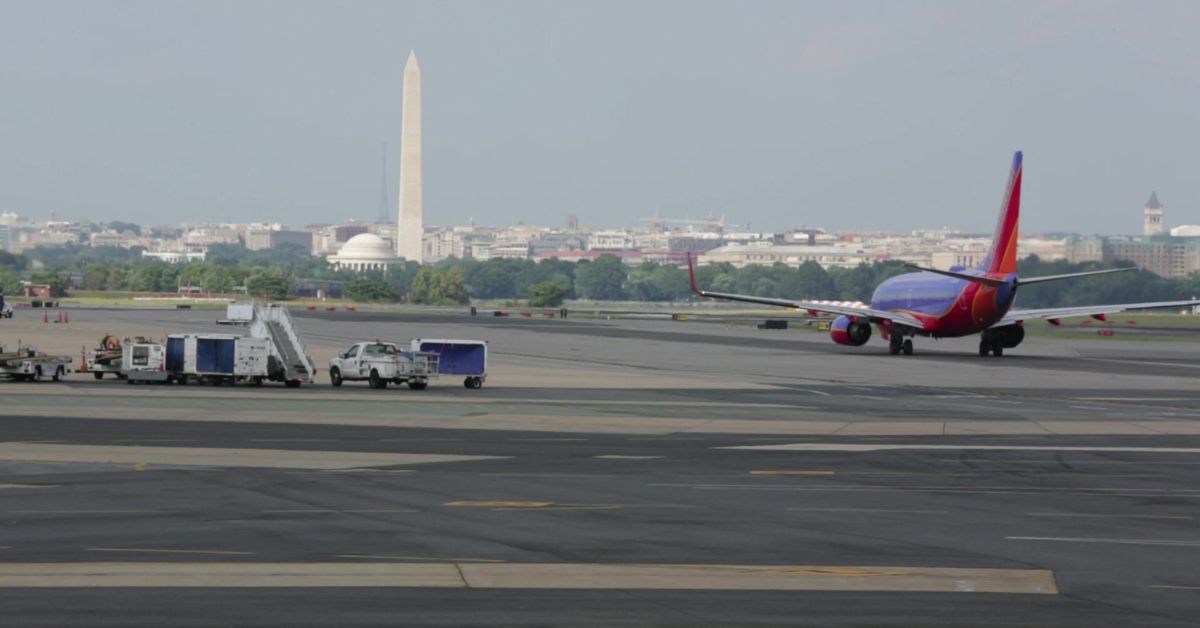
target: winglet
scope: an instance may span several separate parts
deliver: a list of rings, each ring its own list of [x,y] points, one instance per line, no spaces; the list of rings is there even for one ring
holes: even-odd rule
[[[689,274],[690,286],[691,290],[696,294],[700,294],[700,290],[698,288],[695,275],[695,263],[692,252],[688,251],[686,256]]]

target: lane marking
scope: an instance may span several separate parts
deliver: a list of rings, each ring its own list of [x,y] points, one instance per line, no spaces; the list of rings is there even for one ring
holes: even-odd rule
[[[757,450],[764,451],[828,451],[865,452],[907,450],[967,450],[990,451],[1064,451],[1097,452],[1166,453],[1200,453],[1200,448],[1156,447],[1080,446],[984,445],[907,444],[832,443],[791,443],[787,444],[747,445],[719,447],[715,449]]]
[[[1163,589],[1184,590],[1200,590],[1200,586],[1169,585],[1149,585],[1149,588]]]
[[[756,476],[832,476],[836,473],[831,470],[811,470],[789,469],[781,469],[779,470],[751,470],[749,475]]]
[[[1200,547],[1200,540],[1163,540],[1141,539],[1116,539],[1081,537],[1045,537],[1023,536],[1008,536],[1004,539],[1011,540],[1083,543],[1120,544],[1135,545],[1162,546],[1183,547]]]
[[[0,563],[0,587],[230,587],[417,587],[511,589],[735,590],[790,591],[876,591],[970,593],[1058,594],[1053,571],[1036,569],[992,569],[885,566],[600,564],[543,563],[539,564],[460,562],[411,563],[407,562],[260,563],[240,562],[126,562]]]
[[[543,508],[555,505],[555,502],[549,501],[527,501],[505,500],[461,500],[444,503],[443,506],[454,507],[500,508],[512,509],[523,508]]]
[[[355,554],[339,554],[335,557],[342,558],[371,559],[382,559],[404,561],[435,561],[477,563],[503,563],[507,561],[496,559],[466,558],[456,557],[436,557],[414,556],[378,555]]]
[[[603,455],[593,456],[597,459],[612,460],[649,460],[662,459],[664,456],[644,455],[628,455],[611,454],[607,455]]]
[[[1084,513],[1063,513],[1041,512],[1026,512],[1027,516],[1060,518],[1116,518],[1176,520],[1193,520],[1192,516],[1160,515],[1128,514]]]
[[[87,548],[86,551],[95,552],[137,553],[174,554],[220,555],[253,555],[255,552],[241,551],[210,550],[157,549],[147,548]]]
[[[941,510],[896,509],[866,508],[816,508],[794,507],[787,507],[785,511],[816,512],[855,512],[878,513],[900,513],[923,514],[945,514],[949,511]]]
[[[44,484],[0,484],[0,490],[15,489],[32,489],[55,488],[59,487],[62,485]]]
[[[262,512],[268,514],[365,514],[388,513],[411,513],[419,511],[413,509],[404,509],[399,509],[263,509]]]
[[[811,389],[802,389],[806,392],[817,395],[822,396],[831,396],[831,393],[823,391]]]
[[[126,514],[163,514],[189,512],[182,509],[144,509],[140,510],[136,509],[85,510],[42,510],[26,509],[24,510],[7,510],[7,514],[35,514],[58,515],[82,515],[115,514],[119,515]]]
[[[503,456],[455,455],[365,452],[177,447],[74,445],[52,445],[15,442],[0,443],[0,461],[13,462],[99,463],[144,465],[149,464],[178,466],[275,468],[292,469],[335,469],[503,459]]]

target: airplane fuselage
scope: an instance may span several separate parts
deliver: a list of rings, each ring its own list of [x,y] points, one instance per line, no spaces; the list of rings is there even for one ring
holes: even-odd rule
[[[920,320],[924,328],[917,333],[934,337],[958,337],[978,333],[990,327],[1003,318],[1016,300],[1016,274],[1010,276],[1004,286],[991,286],[927,272],[918,272],[899,275],[882,282],[872,294],[871,307],[881,310],[907,313]]]

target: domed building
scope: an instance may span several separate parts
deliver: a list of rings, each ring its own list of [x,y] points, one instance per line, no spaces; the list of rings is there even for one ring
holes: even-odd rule
[[[385,240],[377,235],[370,233],[363,233],[350,238],[335,255],[329,257],[328,260],[336,270],[369,271],[377,270],[386,272],[388,267],[401,261],[390,244]]]

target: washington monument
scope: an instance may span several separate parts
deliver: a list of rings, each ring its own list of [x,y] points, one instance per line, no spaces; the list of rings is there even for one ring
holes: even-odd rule
[[[396,244],[397,255],[409,261],[422,262],[422,174],[421,151],[421,82],[420,69],[414,52],[410,52],[404,71],[403,88],[402,132],[400,154],[399,205],[399,217]]]

